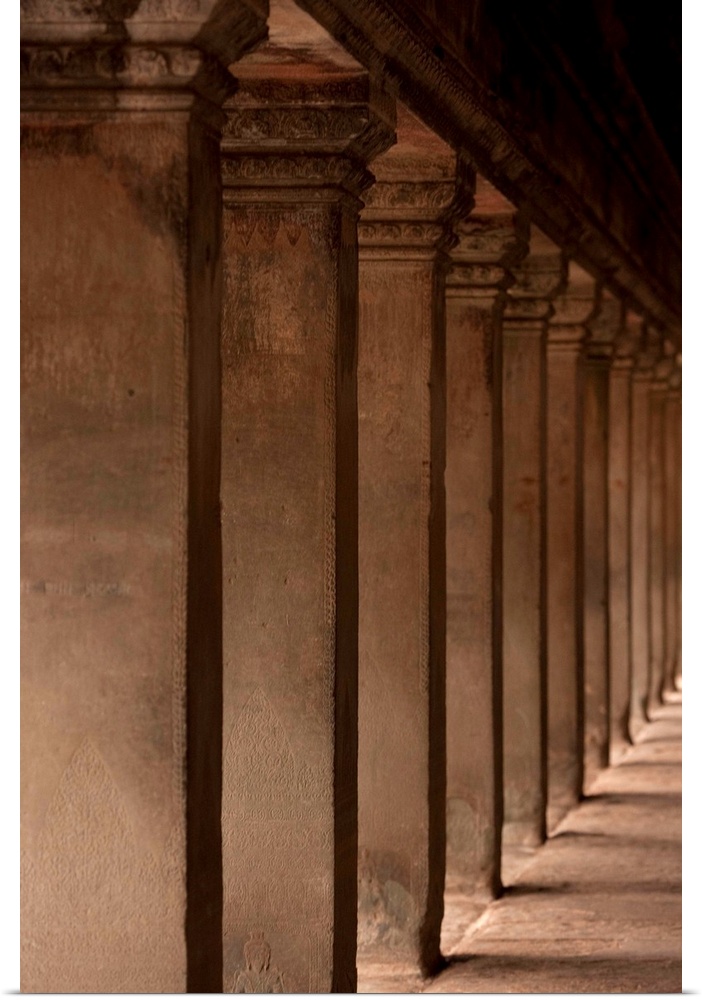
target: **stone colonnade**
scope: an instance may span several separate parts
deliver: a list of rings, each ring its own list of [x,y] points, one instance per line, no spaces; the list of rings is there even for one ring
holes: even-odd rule
[[[209,18],[192,11],[163,23],[147,11],[125,23],[41,17],[36,3],[25,26],[23,113],[23,390],[22,989],[43,992],[353,992],[359,964],[427,974],[439,966],[444,890],[485,902],[502,891],[502,848],[537,846],[680,678],[680,361],[672,336],[582,268],[476,171],[468,150],[450,147],[343,52],[333,66],[306,47],[292,64],[269,43],[246,57],[265,35],[265,11],[231,0]]]

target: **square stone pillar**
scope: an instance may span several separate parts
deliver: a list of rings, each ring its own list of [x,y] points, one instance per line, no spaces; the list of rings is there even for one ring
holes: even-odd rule
[[[375,163],[376,185],[367,193],[360,223],[359,420],[359,563],[360,584],[359,675],[359,963],[402,966],[406,971],[424,975],[437,968],[444,893],[446,800],[445,689],[446,568],[445,563],[445,338],[444,283],[451,237],[451,214],[468,212],[473,176],[457,163],[455,154],[408,112],[398,110],[398,144]]]
[[[482,178],[477,179],[475,211],[457,227],[458,245],[453,249],[446,291],[447,418],[446,508],[447,574],[447,898],[467,896],[479,901],[494,898],[500,889],[500,832],[502,824],[502,542],[501,465],[502,451],[502,314],[506,299],[505,290],[514,280],[506,268],[519,262],[528,250],[528,226],[522,215]]]
[[[650,628],[650,676],[647,697],[647,714],[660,705],[665,684],[667,639],[666,630],[666,528],[665,520],[666,494],[666,438],[665,405],[669,379],[675,365],[675,349],[669,341],[663,341],[662,346],[662,356],[654,368],[650,392],[650,429],[649,452],[650,482],[650,585],[649,598]]]
[[[142,0],[105,4],[63,4],[38,0],[25,4],[22,31],[22,644],[22,991],[78,993],[218,992],[222,989],[220,804],[221,706],[221,604],[219,514],[219,354],[221,201],[219,182],[220,104],[233,84],[224,67],[265,34],[264,15],[235,0],[214,17],[212,3],[170,2],[165,18]]]
[[[666,659],[665,690],[671,692],[679,686],[681,675],[681,633],[680,610],[681,544],[681,381],[680,358],[678,354],[675,367],[670,377],[664,407],[665,433],[665,522],[666,556]]]
[[[650,402],[649,397],[653,366],[656,360],[656,348],[650,329],[643,326],[641,344],[637,354],[632,383],[631,474],[631,606],[632,668],[630,714],[630,735],[635,740],[646,721],[646,701],[649,684],[650,658],[649,570],[650,548]]]
[[[375,93],[365,72],[329,79],[313,69],[274,77],[269,66],[254,61],[238,67],[238,93],[228,104],[222,145],[224,190],[224,300],[222,342],[222,539],[223,549],[224,737],[222,823],[224,896],[224,989],[237,992],[352,992],[356,989],[357,729],[357,413],[356,404],[358,195],[373,180],[364,164],[392,141],[393,106]]]
[[[587,325],[598,309],[598,296],[595,280],[570,261],[567,290],[554,300],[554,311],[548,323],[547,378],[548,461],[547,472],[547,551],[548,649],[548,828],[550,833],[581,797],[583,777],[583,652],[582,619],[582,436],[583,346],[588,334]]]
[[[584,660],[584,789],[587,790],[599,771],[609,764],[610,714],[609,627],[608,588],[609,568],[608,537],[608,448],[609,374],[614,338],[621,324],[621,306],[612,296],[604,293],[598,317],[590,325],[591,336],[587,343],[584,374],[583,415],[583,638]]]
[[[609,692],[610,764],[616,760],[630,742],[629,723],[632,656],[630,564],[631,560],[631,459],[632,373],[640,323],[632,314],[622,309],[621,324],[615,336],[614,347],[609,373],[608,501],[609,509],[608,526]]]
[[[517,282],[509,289],[503,322],[503,682],[504,809],[503,845],[538,846],[546,836],[547,774],[547,673],[546,654],[547,604],[546,581],[546,325],[553,308],[550,302],[565,288],[566,268],[564,255],[540,233],[532,230],[529,258],[513,270]]]

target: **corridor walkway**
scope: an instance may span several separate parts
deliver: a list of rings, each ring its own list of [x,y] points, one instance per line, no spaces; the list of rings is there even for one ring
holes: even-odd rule
[[[642,733],[639,744],[628,749],[617,765],[600,774],[587,799],[564,819],[553,837],[524,864],[501,899],[490,905],[459,939],[456,928],[458,914],[449,908],[443,949],[451,964],[424,989],[431,993],[663,993],[681,991],[681,705],[667,703]]]

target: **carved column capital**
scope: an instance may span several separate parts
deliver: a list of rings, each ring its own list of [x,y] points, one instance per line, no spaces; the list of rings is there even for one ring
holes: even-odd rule
[[[678,361],[678,355],[675,347],[672,341],[664,339],[662,343],[660,356],[653,369],[652,389],[661,393],[666,393],[669,389],[671,379],[676,369]]]
[[[661,357],[662,345],[662,336],[661,332],[649,324],[644,324],[643,333],[635,360],[635,365],[633,375],[635,381],[648,383],[652,382],[655,376],[655,367]]]
[[[526,331],[531,326],[540,329],[553,313],[553,301],[565,290],[567,281],[567,265],[565,255],[541,233],[532,227],[529,254],[520,264],[512,268],[514,283],[507,291],[504,318],[507,323],[513,323]]]
[[[615,343],[622,330],[624,318],[622,307],[620,301],[607,291],[603,290],[598,313],[588,324],[589,336],[585,345],[587,362],[591,364],[600,364],[609,366],[615,353]]]
[[[103,110],[147,109],[181,103],[184,94],[195,94],[219,106],[235,85],[226,67],[266,37],[267,2],[252,0],[233,0],[225,6],[210,0],[168,0],[166,13],[157,0],[114,0],[107,16],[102,3],[68,4],[59,0],[23,0],[21,24],[21,71],[22,105],[25,110],[96,108]]]
[[[394,102],[378,89],[366,74],[357,74],[342,78],[301,79],[240,77],[237,94],[225,104],[226,121],[221,144],[223,182],[226,188],[236,189],[237,201],[271,199],[297,201],[300,189],[305,189],[307,200],[324,200],[345,193],[357,198],[374,180],[366,164],[391,145],[394,139]]]
[[[635,359],[644,335],[644,324],[642,318],[622,305],[622,319],[621,324],[615,335],[613,344],[614,350],[611,362],[611,370],[616,373],[630,374],[635,365]]]
[[[550,352],[579,354],[589,334],[588,326],[598,314],[600,308],[601,290],[593,278],[572,262],[568,263],[568,283],[565,291],[553,300],[553,312],[548,322],[547,335],[548,348]]]
[[[398,254],[404,257],[428,258],[449,250],[456,242],[454,230],[457,219],[464,217],[472,208],[475,179],[474,170],[464,158],[457,154],[404,108],[398,108],[397,145],[390,149],[374,163],[375,184],[364,196],[365,205],[359,223],[359,245],[365,257],[391,258]]]
[[[528,253],[528,224],[523,214],[513,210],[509,215],[497,214],[473,213],[457,224],[455,230],[457,242],[451,253],[451,269],[447,278],[447,296],[456,297],[496,300],[515,282],[510,268],[518,264]]]

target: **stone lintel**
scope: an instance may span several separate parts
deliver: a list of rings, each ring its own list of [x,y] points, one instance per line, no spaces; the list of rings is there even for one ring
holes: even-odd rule
[[[272,198],[297,201],[300,189],[306,189],[305,200],[336,198],[341,191],[357,199],[372,182],[374,177],[367,169],[367,162],[388,148],[394,140],[394,102],[364,73],[330,76],[314,71],[296,78],[240,75],[237,94],[225,104],[226,121],[222,138],[222,171],[226,201],[228,189],[235,189],[237,202],[248,198],[253,201]]]
[[[167,17],[152,0],[116,0],[110,6],[110,17],[106,16],[102,4],[67,4],[52,0],[25,0],[22,6],[21,33],[21,67],[22,107],[26,109],[96,106],[102,109],[135,109],[133,91],[149,94],[137,106],[144,111],[171,101],[174,94],[192,92],[219,106],[235,85],[226,67],[266,37],[266,0],[233,0],[225,5],[208,2],[197,5],[190,0],[176,0],[169,4]]]

